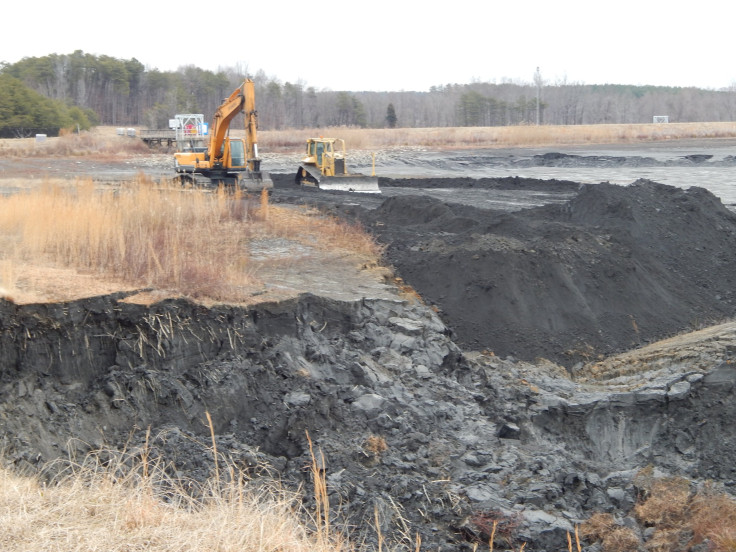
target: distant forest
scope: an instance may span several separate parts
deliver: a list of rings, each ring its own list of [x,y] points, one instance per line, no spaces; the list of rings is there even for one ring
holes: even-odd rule
[[[650,123],[654,116],[668,116],[670,122],[711,122],[736,120],[736,88],[709,90],[693,88],[621,85],[592,85],[564,82],[546,82],[538,72],[531,83],[496,83],[480,82],[438,85],[425,92],[397,91],[376,92],[319,90],[300,82],[283,82],[260,71],[250,77],[255,81],[259,126],[263,130],[348,126],[373,128],[396,127],[441,127],[522,125],[526,124],[569,125],[612,123]],[[212,115],[223,99],[242,83],[247,73],[243,68],[233,67],[215,72],[185,65],[174,72],[148,70],[136,59],[127,60],[75,51],[71,54],[26,58],[14,64],[0,63],[0,136],[42,128],[87,127],[94,124],[165,128],[175,113],[203,113],[206,119]]]

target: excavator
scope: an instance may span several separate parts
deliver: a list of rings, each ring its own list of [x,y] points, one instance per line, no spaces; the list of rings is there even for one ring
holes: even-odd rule
[[[186,114],[176,115],[176,131],[177,151],[174,155],[175,161],[176,180],[185,185],[238,186],[247,190],[257,191],[274,186],[269,174],[261,171],[256,138],[257,116],[255,105],[254,84],[251,79],[246,79],[218,108],[209,127],[204,124],[202,114]],[[245,119],[245,139],[229,138],[230,124],[241,111]]]
[[[368,176],[357,173],[350,174],[347,169],[346,162],[345,143],[343,139],[333,138],[308,138],[306,145],[306,155],[302,160],[294,181],[299,185],[316,187],[320,189],[368,193],[381,193],[378,183],[378,178],[374,176]]]

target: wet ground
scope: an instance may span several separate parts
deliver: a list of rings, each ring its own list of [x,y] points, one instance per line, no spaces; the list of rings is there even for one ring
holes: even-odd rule
[[[700,140],[677,140],[630,144],[560,146],[432,151],[422,148],[402,148],[375,152],[375,170],[371,152],[353,152],[348,155],[349,169],[353,172],[376,175],[383,179],[500,178],[514,177],[525,179],[560,180],[594,184],[604,182],[626,186],[640,179],[647,179],[685,189],[692,186],[701,186],[712,192],[728,206],[736,206],[736,139],[707,138]],[[126,159],[101,161],[84,159],[0,158],[0,188],[3,179],[19,177],[38,180],[47,177],[89,177],[101,182],[112,182],[133,178],[140,172],[155,178],[170,177],[173,173],[172,153],[157,153]],[[411,182],[410,186],[383,186],[383,197],[415,193],[418,189],[441,200],[495,208],[512,209],[554,201],[558,194],[547,195],[543,189],[528,194],[480,191],[466,187],[460,192],[456,186],[446,188],[436,183],[430,188],[419,182]],[[284,176],[293,174],[299,163],[299,155],[262,153],[262,170]],[[370,204],[378,203],[377,197]]]
[[[692,186],[701,186],[712,192],[728,205],[736,205],[736,139],[708,139],[704,140],[683,140],[620,145],[559,146],[539,148],[453,150],[440,152],[426,151],[384,152],[376,156],[376,174],[389,178],[497,178],[516,177],[524,179],[564,180],[593,184],[605,182],[627,186],[639,179],[646,179],[686,189]],[[498,193],[491,196],[484,192],[445,190],[439,188],[427,192],[444,200],[476,205],[480,202],[496,208],[521,202],[519,206],[546,202],[549,198],[541,190],[528,197]],[[356,171],[369,174],[372,168],[367,159],[353,165]],[[407,192],[400,189],[383,190],[385,195],[400,195]],[[281,167],[276,165],[274,169],[265,169],[280,171]]]
[[[607,182],[625,185],[642,178],[679,187],[704,186],[728,203],[736,203],[736,192],[730,188],[736,180],[733,174],[736,167],[736,139],[708,139],[704,140],[683,140],[621,145],[600,145],[481,150],[459,150],[439,153],[433,152],[414,152],[409,159],[402,159],[402,155],[386,154],[387,160],[379,159],[385,168],[386,176],[419,177],[461,175],[471,177],[510,177],[569,180],[583,183]]]
[[[375,155],[375,170],[371,153],[355,152],[350,156],[350,172],[378,175],[382,195],[370,197],[365,195],[344,200],[369,208],[378,207],[384,198],[411,195],[419,193],[447,202],[508,211],[568,201],[578,188],[572,185],[607,183],[627,186],[641,179],[649,180],[685,189],[696,186],[709,190],[731,209],[736,210],[736,139],[678,140],[631,144],[478,149],[431,151],[419,148],[410,148],[382,151]],[[291,176],[299,161],[298,156],[266,153],[263,165],[291,196]],[[549,186],[514,186],[511,180],[506,187],[474,186],[472,181],[481,179],[518,179],[522,181],[536,180]]]

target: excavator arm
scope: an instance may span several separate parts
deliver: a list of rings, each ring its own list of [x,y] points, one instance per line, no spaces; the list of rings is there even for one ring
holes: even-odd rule
[[[259,171],[260,160],[258,156],[257,137],[257,113],[255,109],[255,101],[254,86],[252,81],[247,80],[242,87],[246,90],[245,99],[245,104],[243,108],[245,120],[246,157],[248,166],[251,171]]]
[[[224,150],[223,146],[231,123],[235,116],[243,111],[245,119],[246,141],[246,156],[250,170],[260,170],[256,167],[257,159],[257,113],[255,109],[255,99],[254,84],[251,79],[246,79],[241,86],[232,93],[219,107],[214,115],[211,127],[211,136],[208,151],[210,161],[213,166],[222,165]]]

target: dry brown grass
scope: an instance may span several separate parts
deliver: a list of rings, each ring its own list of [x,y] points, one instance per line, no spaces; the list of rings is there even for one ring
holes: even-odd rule
[[[710,485],[706,485],[703,490],[694,497],[690,504],[690,522],[694,535],[694,542],[700,542],[707,539],[712,543],[713,550],[724,552],[736,552],[736,501],[714,489]]]
[[[0,285],[5,296],[17,297],[20,277],[38,282],[39,278],[29,267],[43,267],[42,273],[51,276],[57,271],[72,270],[81,276],[110,281],[125,289],[151,288],[194,298],[233,302],[243,301],[259,283],[254,264],[250,262],[248,246],[251,240],[277,236],[304,243],[312,247],[355,256],[356,263],[377,262],[380,249],[371,238],[359,229],[315,212],[268,205],[268,195],[251,197],[221,189],[214,193],[201,190],[183,190],[177,186],[153,183],[141,175],[137,181],[128,183],[117,190],[100,190],[90,181],[47,181],[39,187],[0,198]]]
[[[137,154],[147,154],[151,151],[142,141],[133,137],[123,136],[118,136],[113,127],[99,127],[90,131],[86,131],[79,134],[73,133],[67,134],[57,137],[51,137],[39,142],[34,138],[12,139],[0,139],[0,157],[93,157],[97,159],[126,157]]]
[[[688,551],[706,541],[711,552],[736,552],[736,500],[708,484],[698,491],[693,491],[690,481],[678,477],[653,478],[646,474],[636,479],[644,494],[644,499],[634,507],[634,513],[641,526],[653,528],[651,536],[643,544],[632,530],[619,524],[611,514],[598,512],[580,526],[580,534],[583,539],[592,542],[600,542],[604,552],[624,552],[644,548],[653,552]]]
[[[593,515],[580,526],[580,536],[585,539],[598,540],[613,530],[617,526],[616,521],[612,514],[608,513],[598,512]]]
[[[364,443],[363,447],[365,451],[371,454],[375,455],[379,455],[388,450],[388,446],[384,437],[374,435],[370,435]]]
[[[145,454],[120,454],[108,451],[98,455],[91,455],[79,464],[72,463],[50,484],[41,483],[38,478],[21,476],[0,468],[0,549],[6,552],[21,552],[85,550],[103,550],[107,552],[142,550],[171,552],[200,550],[270,552],[339,552],[347,549],[346,542],[314,529],[313,514],[301,507],[301,495],[286,490],[271,480],[252,480],[231,466],[223,465],[223,477],[202,482],[178,479],[171,475],[175,471],[149,461]]]
[[[683,513],[687,509],[690,497],[690,482],[681,478],[662,478],[654,481],[648,491],[647,499],[635,507],[635,512],[638,518],[645,524],[649,526],[675,526],[681,523]]]
[[[597,513],[580,526],[579,534],[582,539],[591,542],[600,542],[604,552],[630,552],[638,550],[640,542],[634,531],[629,528],[619,525],[611,514],[607,513]],[[572,549],[570,541],[567,548]],[[580,547],[579,540],[576,544]]]
[[[229,198],[225,192],[206,194],[195,191],[186,192],[170,187],[155,186],[143,177],[115,192],[99,192],[92,181],[79,181],[67,186],[47,182],[38,189],[2,198],[0,212],[0,232],[4,252],[12,252],[12,256],[3,260],[55,267],[72,267],[84,273],[104,274],[131,285],[175,290],[185,295],[223,299],[236,297],[240,288],[251,283],[244,264],[247,257],[242,226],[250,215],[241,198]]]
[[[311,129],[295,129],[276,131],[260,131],[259,136],[262,150],[270,152],[302,151],[307,138],[318,136],[343,137],[349,150],[374,150],[403,147],[414,147],[438,149],[484,147],[511,147],[596,144],[617,144],[681,139],[736,138],[736,122],[710,123],[629,124],[536,126],[480,127],[372,129],[342,127]]]
[[[376,550],[376,546],[354,540],[339,508],[331,506],[323,454],[306,433],[311,459],[309,469],[313,484],[313,501],[305,500],[304,489],[288,490],[271,476],[268,465],[251,466],[247,472],[237,468],[227,451],[219,451],[210,416],[206,413],[213,443],[209,447],[200,442],[202,454],[211,460],[210,477],[203,481],[181,477],[175,465],[166,464],[155,451],[155,441],[168,439],[165,433],[152,439],[149,431],[143,446],[122,451],[104,450],[93,452],[77,463],[74,459],[54,462],[39,476],[20,475],[7,468],[0,468],[0,550],[11,552],[90,550],[117,552],[144,550],[155,552],[211,551],[228,552],[367,552]],[[405,526],[398,533],[399,542],[383,536],[378,523],[378,552],[410,549]],[[421,541],[417,534],[415,552],[419,552]]]
[[[339,137],[345,139],[348,150],[373,150],[413,147],[433,149],[515,147],[533,147],[563,145],[608,144],[624,144],[665,140],[723,138],[736,138],[736,122],[713,122],[709,123],[629,124],[573,125],[533,125],[494,127],[453,127],[374,129],[365,129],[350,127],[333,127],[302,129],[259,130],[259,143],[261,151],[275,153],[302,153],[307,138],[319,136]],[[117,136],[114,127],[100,126],[91,131],[52,138],[38,144],[34,138],[0,140],[0,157],[88,156],[111,157],[151,153],[150,149],[140,140],[125,136]],[[233,136],[243,137],[244,131],[233,129]]]

